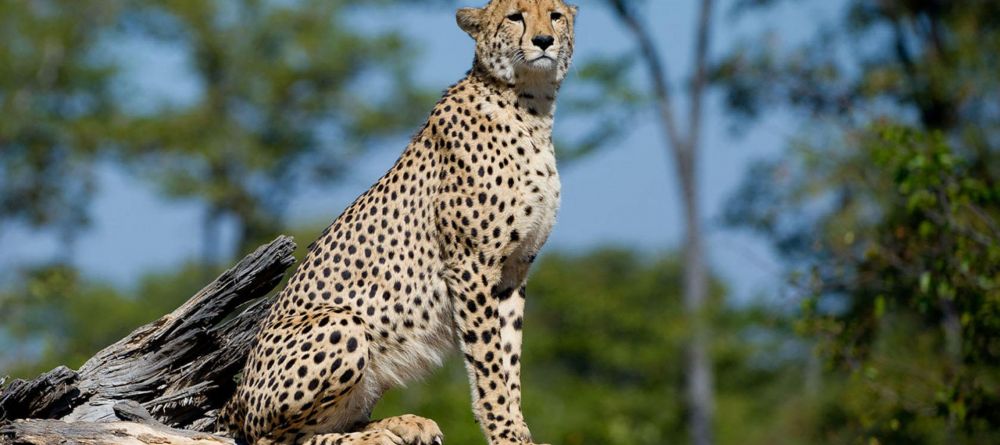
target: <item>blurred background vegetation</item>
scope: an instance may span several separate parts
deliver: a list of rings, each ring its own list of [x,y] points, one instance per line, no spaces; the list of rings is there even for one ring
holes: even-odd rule
[[[1000,71],[1000,3],[989,0],[845,0],[835,16],[818,19],[806,38],[791,46],[771,27],[726,50],[709,49],[702,71],[676,81],[647,67],[683,65],[643,53],[643,47],[671,45],[666,41],[643,42],[643,30],[658,26],[645,1],[581,0],[582,8],[603,8],[635,37],[616,53],[577,59],[560,111],[561,117],[593,123],[556,136],[564,167],[620,143],[632,130],[633,117],[664,111],[659,81],[691,103],[700,101],[699,81],[720,101],[729,118],[706,125],[727,126],[739,135],[779,112],[799,116],[782,152],[746,166],[743,183],[724,205],[722,224],[764,239],[782,263],[771,294],[734,302],[723,279],[708,272],[702,306],[692,313],[685,295],[691,248],[650,252],[623,246],[546,252],[530,279],[524,359],[525,411],[538,439],[557,444],[657,444],[690,442],[730,444],[1000,444]],[[65,246],[49,259],[20,263],[0,280],[0,376],[29,377],[63,363],[74,368],[99,349],[178,305],[237,256],[279,233],[291,233],[304,247],[329,221],[289,220],[289,201],[307,187],[336,188],[365,154],[381,143],[413,132],[443,85],[424,86],[411,75],[420,50],[403,31],[352,23],[365,7],[371,23],[401,7],[433,7],[450,16],[453,3],[442,0],[156,1],[0,0],[0,232],[16,228],[51,233]],[[74,266],[72,246],[91,220],[99,166],[111,164],[152,185],[163,197],[201,201],[207,210],[197,231],[203,251],[184,264],[138,277],[130,287],[90,277]],[[194,100],[166,106],[143,106],[115,85],[123,67],[114,44],[131,39],[176,47],[189,55],[200,92]],[[484,442],[471,416],[465,373],[457,359],[426,381],[389,393],[375,415],[411,412],[436,418],[452,445]],[[712,376],[709,438],[693,434],[687,386],[692,333],[707,325],[705,348]],[[819,0],[705,0],[711,22],[766,21],[773,7],[804,7]],[[232,252],[218,240],[225,224],[237,227]],[[712,165],[699,168],[712,181]],[[679,113],[684,124],[698,119]]]

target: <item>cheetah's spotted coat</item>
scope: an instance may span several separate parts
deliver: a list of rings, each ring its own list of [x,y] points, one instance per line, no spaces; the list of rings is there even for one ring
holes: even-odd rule
[[[493,0],[483,8],[459,9],[457,23],[477,41],[474,66],[462,81],[449,88],[393,167],[323,232],[276,301],[250,355],[235,396],[220,412],[219,428],[251,443],[366,444],[422,445],[442,442],[441,432],[433,421],[410,415],[370,422],[369,413],[384,391],[418,377],[441,364],[444,356],[458,344],[464,355],[472,389],[473,411],[490,444],[528,444],[532,439],[521,413],[520,356],[525,274],[554,224],[560,190],[551,135],[555,96],[568,69],[573,51],[573,24],[576,8],[557,0]]]

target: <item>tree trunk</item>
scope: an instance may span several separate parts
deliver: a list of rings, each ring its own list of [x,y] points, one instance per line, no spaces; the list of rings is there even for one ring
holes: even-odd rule
[[[704,92],[708,79],[708,57],[713,0],[701,0],[695,36],[694,64],[689,93],[688,131],[683,135],[675,119],[666,69],[654,44],[652,36],[634,9],[635,2],[624,0],[607,0],[614,11],[634,36],[639,47],[640,54],[651,79],[653,96],[661,127],[665,136],[667,148],[674,162],[681,190],[685,226],[683,290],[685,309],[691,328],[687,351],[686,374],[689,434],[693,445],[711,445],[713,416],[713,373],[710,356],[710,321],[707,317],[708,280],[702,238],[698,194],[697,160],[699,151]]]
[[[285,271],[294,261],[295,245],[291,238],[282,236],[252,253],[221,275],[173,312],[137,329],[121,340],[97,353],[77,371],[59,367],[31,381],[15,380],[0,391],[0,443],[62,443],[66,441],[84,443],[148,443],[152,440],[164,440],[168,443],[210,443],[218,438],[192,432],[212,431],[217,410],[230,398],[235,387],[235,377],[242,369],[257,331],[270,306],[271,298],[264,298],[282,279]]]
[[[713,375],[709,351],[710,327],[706,306],[708,291],[707,273],[702,240],[695,182],[697,178],[693,157],[687,165],[679,167],[685,213],[685,235],[683,255],[684,259],[683,293],[686,313],[691,329],[687,353],[686,371],[687,375],[687,395],[689,410],[689,434],[694,445],[710,445],[713,441],[712,433],[713,405]]]
[[[221,263],[220,246],[220,234],[221,212],[215,207],[210,205],[203,218],[202,225],[202,246],[201,263],[203,267],[208,267]]]

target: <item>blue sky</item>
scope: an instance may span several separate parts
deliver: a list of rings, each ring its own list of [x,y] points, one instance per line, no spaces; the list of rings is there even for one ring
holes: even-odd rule
[[[558,222],[546,250],[582,250],[604,245],[622,245],[652,252],[674,249],[679,245],[682,227],[676,180],[661,134],[651,112],[638,116],[635,127],[622,139],[586,159],[562,166],[563,202]],[[107,166],[100,169],[99,192],[92,207],[93,224],[76,243],[71,260],[89,276],[128,287],[142,273],[175,266],[198,255],[203,207],[192,201],[167,201],[159,198],[149,184]],[[759,296],[775,298],[781,291],[780,265],[760,239],[721,227],[716,220],[726,199],[739,185],[746,167],[755,159],[779,155],[789,137],[795,135],[800,123],[795,117],[777,112],[737,136],[732,134],[716,94],[712,95],[706,114],[700,171],[710,265],[726,282],[737,302]],[[453,7],[386,9],[359,14],[357,27],[397,27],[410,35],[423,48],[417,74],[423,85],[441,90],[461,77],[471,64],[473,43],[454,23]],[[163,103],[181,105],[198,97],[197,83],[191,81],[184,52],[142,41],[112,45],[108,55],[127,62],[120,89],[138,108]],[[727,13],[732,1],[719,1],[712,52],[718,56],[736,43],[765,30],[774,31],[784,45],[800,41],[822,23],[834,20],[845,2],[838,0],[829,2],[781,2],[773,11],[736,21]],[[294,200],[290,211],[293,222],[330,221],[389,167],[406,143],[398,139],[361,160],[345,182],[334,188],[307,190]],[[645,3],[645,15],[676,86],[689,70],[696,2],[692,0],[650,0]],[[576,62],[633,48],[630,37],[598,3],[582,1],[577,24]],[[0,232],[1,270],[49,258],[61,250],[57,240],[50,235],[17,229]],[[634,81],[644,88],[648,83],[640,70]],[[572,126],[562,128],[557,114],[557,132],[573,132]],[[460,5],[480,5],[483,1],[459,1]]]

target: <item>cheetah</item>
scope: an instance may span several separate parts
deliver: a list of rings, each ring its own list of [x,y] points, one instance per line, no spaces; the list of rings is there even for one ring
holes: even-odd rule
[[[449,87],[391,169],[355,201],[310,245],[308,253],[276,300],[262,326],[235,391],[218,416],[218,430],[250,443],[441,445],[444,436],[434,421],[412,415],[370,421],[372,408],[385,391],[426,375],[457,347],[463,355],[471,387],[473,413],[490,445],[534,443],[521,411],[520,358],[526,274],[554,225],[561,195],[551,134],[556,95],[572,61],[576,7],[559,0],[492,0],[483,8],[461,8],[456,13],[457,25],[476,41],[473,67],[461,81]]]

